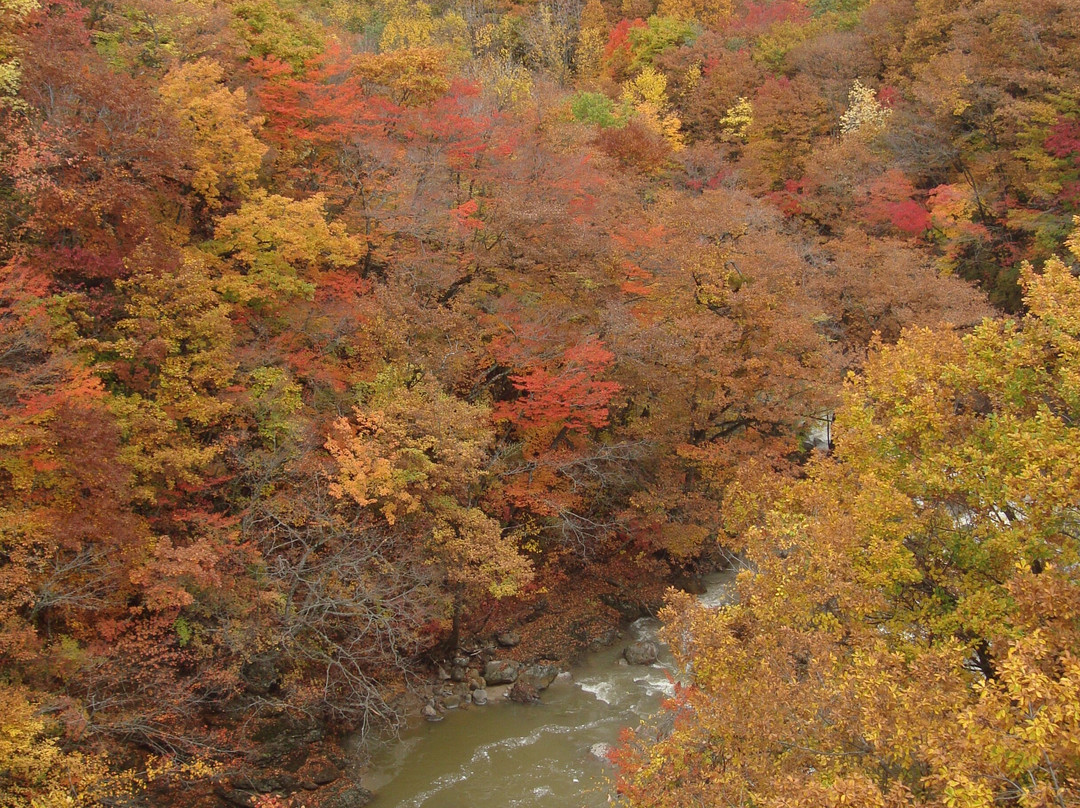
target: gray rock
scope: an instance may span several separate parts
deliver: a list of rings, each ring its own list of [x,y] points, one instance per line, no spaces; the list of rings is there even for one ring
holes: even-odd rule
[[[484,679],[487,684],[504,684],[516,682],[520,669],[519,663],[513,661],[503,660],[492,660],[486,664],[484,672]]]
[[[594,758],[605,763],[610,762],[609,755],[614,749],[613,745],[606,743],[594,743],[589,750],[589,754]]]
[[[469,658],[464,656],[458,656],[453,659],[453,666],[460,667],[464,668],[469,666]]]
[[[436,708],[431,704],[427,704],[421,711],[422,716],[429,721],[436,721],[441,720],[442,717]]]
[[[473,691],[471,695],[473,704],[480,706],[488,704],[488,696],[486,690],[481,688]]]
[[[371,792],[358,786],[350,786],[325,799],[320,802],[321,808],[363,808],[371,802],[374,796]]]
[[[510,631],[501,632],[496,637],[497,642],[504,647],[515,647],[520,644],[521,640],[520,634],[518,632],[510,630]]]
[[[448,709],[456,709],[462,704],[462,697],[457,695],[446,696],[443,702],[444,706]]]
[[[651,641],[645,640],[633,643],[625,649],[623,655],[627,662],[632,665],[649,665],[657,661],[658,653],[658,649],[657,644]]]
[[[462,666],[455,665],[451,671],[450,677],[453,682],[461,682],[465,681],[467,674],[467,669]]]
[[[620,632],[615,628],[610,628],[590,639],[588,646],[590,650],[595,651],[613,644],[620,638]]]
[[[520,671],[517,681],[526,683],[531,685],[538,691],[543,691],[553,682],[560,672],[558,667],[551,665],[535,664],[527,667]]]
[[[486,683],[484,679],[476,672],[470,670],[467,675],[467,684],[471,690],[482,689],[485,687]]]

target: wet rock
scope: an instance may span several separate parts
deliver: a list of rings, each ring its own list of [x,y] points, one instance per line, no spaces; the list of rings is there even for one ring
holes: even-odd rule
[[[457,709],[462,704],[462,697],[458,695],[449,695],[442,701],[446,709]]]
[[[442,717],[436,708],[431,704],[427,704],[421,711],[421,715],[427,720],[433,722],[442,720]]]
[[[610,754],[614,751],[614,747],[610,743],[594,743],[589,750],[590,756],[602,762],[610,763]]]
[[[488,702],[488,695],[485,689],[480,688],[473,691],[471,695],[473,704],[480,706],[486,705]]]
[[[658,649],[657,644],[651,641],[645,640],[630,644],[624,651],[623,655],[627,662],[632,665],[649,665],[657,661],[658,653]]]
[[[326,785],[340,779],[342,772],[330,761],[323,758],[314,758],[305,765],[299,774],[304,780],[309,781],[318,786]]]
[[[686,574],[674,577],[673,585],[681,590],[694,595],[701,595],[706,592],[706,588],[700,577],[696,575]]]
[[[497,642],[504,647],[510,648],[515,647],[520,644],[521,638],[519,633],[511,630],[499,633],[496,637]]]
[[[512,701],[523,704],[533,703],[539,701],[539,691],[534,685],[527,681],[518,679],[510,690],[508,698]]]
[[[612,608],[616,609],[624,620],[632,621],[640,618],[649,615],[649,611],[642,603],[632,600],[628,597],[610,594],[603,594],[599,597],[601,601]]]
[[[614,644],[620,637],[620,632],[615,628],[610,628],[589,639],[588,648],[592,651],[596,651]]]
[[[471,690],[483,689],[486,685],[485,680],[476,672],[470,670],[467,675],[467,684]]]
[[[363,808],[371,802],[374,795],[369,791],[359,786],[354,785],[346,788],[324,799],[319,802],[320,808]]]
[[[516,682],[520,670],[520,666],[517,662],[505,660],[492,660],[486,664],[484,672],[484,678],[487,684],[504,684]]]
[[[520,671],[517,682],[531,685],[538,691],[543,691],[552,683],[559,674],[559,668],[553,665],[536,664],[527,667]]]

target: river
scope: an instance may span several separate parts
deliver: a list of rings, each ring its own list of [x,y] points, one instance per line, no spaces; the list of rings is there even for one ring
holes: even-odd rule
[[[590,754],[590,747],[600,743],[615,744],[622,728],[636,726],[657,712],[662,698],[673,693],[676,672],[669,653],[663,646],[657,663],[651,666],[629,666],[619,663],[623,648],[638,639],[655,639],[660,622],[646,617],[631,625],[626,637],[609,648],[591,654],[543,693],[539,704],[522,705],[507,701],[449,711],[441,723],[424,722],[403,732],[399,739],[376,753],[363,785],[377,794],[370,808],[592,808],[609,804],[611,766]],[[733,598],[735,570],[707,575],[702,603],[719,607]]]

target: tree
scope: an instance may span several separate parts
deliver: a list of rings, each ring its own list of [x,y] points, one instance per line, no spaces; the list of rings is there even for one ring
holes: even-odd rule
[[[353,419],[339,418],[325,444],[338,469],[329,491],[335,498],[377,513],[389,527],[400,526],[422,542],[419,546],[439,568],[452,624],[448,645],[457,648],[462,614],[469,603],[484,597],[504,597],[513,594],[532,577],[531,563],[517,552],[513,535],[506,535],[499,523],[473,505],[485,482],[481,469],[487,464],[492,438],[484,409],[448,396],[423,377],[404,378],[389,368],[371,385],[365,406],[356,408]]]
[[[295,200],[258,190],[235,212],[219,219],[216,227],[214,247],[217,252],[236,261],[244,271],[227,275],[222,285],[235,299],[245,303],[297,296],[310,297],[316,288],[317,271],[321,266],[344,267],[355,265],[364,253],[362,241],[346,232],[344,224],[326,221],[324,195],[316,194],[305,200]]]
[[[243,87],[231,92],[223,83],[225,69],[216,62],[204,59],[175,67],[164,79],[159,90],[162,97],[174,110],[181,124],[193,142],[192,185],[211,208],[220,206],[222,194],[242,199],[250,194],[256,181],[267,147],[257,139],[256,132],[262,121],[249,115],[246,108],[247,97]]]
[[[665,613],[677,658],[691,673],[691,683],[674,701],[675,729],[654,744],[632,738],[621,753],[621,787],[630,805],[728,804],[925,806],[1067,805],[1078,800],[1076,744],[1080,741],[1080,712],[1076,710],[1077,634],[1080,474],[1076,429],[1080,283],[1057,258],[1039,275],[1025,267],[1023,283],[1030,312],[1021,322],[987,320],[966,338],[944,331],[910,330],[895,347],[878,346],[862,377],[850,377],[837,421],[835,455],[813,463],[806,480],[789,485],[760,523],[740,539],[748,564],[739,581],[740,605],[710,611],[676,595]]]

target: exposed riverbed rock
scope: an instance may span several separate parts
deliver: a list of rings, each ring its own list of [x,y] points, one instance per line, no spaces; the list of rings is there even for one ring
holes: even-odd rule
[[[486,705],[488,702],[488,695],[485,689],[480,688],[472,691],[472,703],[479,706]]]
[[[610,762],[610,755],[614,748],[610,743],[594,743],[589,750],[590,756],[602,762],[606,763]]]
[[[297,774],[304,781],[308,781],[317,786],[327,785],[341,778],[342,774],[341,770],[330,761],[321,757],[310,759]]]
[[[650,665],[657,661],[658,655],[658,649],[657,644],[651,641],[645,640],[630,644],[624,651],[623,655],[627,662],[632,665]]]
[[[690,594],[697,595],[702,595],[707,591],[703,581],[698,575],[684,574],[675,577],[672,583],[675,587]]]
[[[553,665],[535,664],[527,667],[520,671],[517,682],[530,685],[538,691],[543,691],[553,682],[560,672],[559,668]]]
[[[374,796],[371,792],[359,786],[352,785],[322,799],[318,803],[319,808],[363,808],[371,802]]]
[[[519,679],[510,690],[508,698],[512,701],[523,704],[533,703],[539,701],[539,692],[536,686],[530,682],[523,679]]]
[[[485,681],[488,685],[497,684],[508,684],[516,681],[520,671],[520,664],[516,662],[507,660],[492,660],[485,665],[484,676]]]
[[[622,635],[616,628],[611,627],[602,631],[589,639],[587,648],[594,652],[606,647],[614,644]]]

